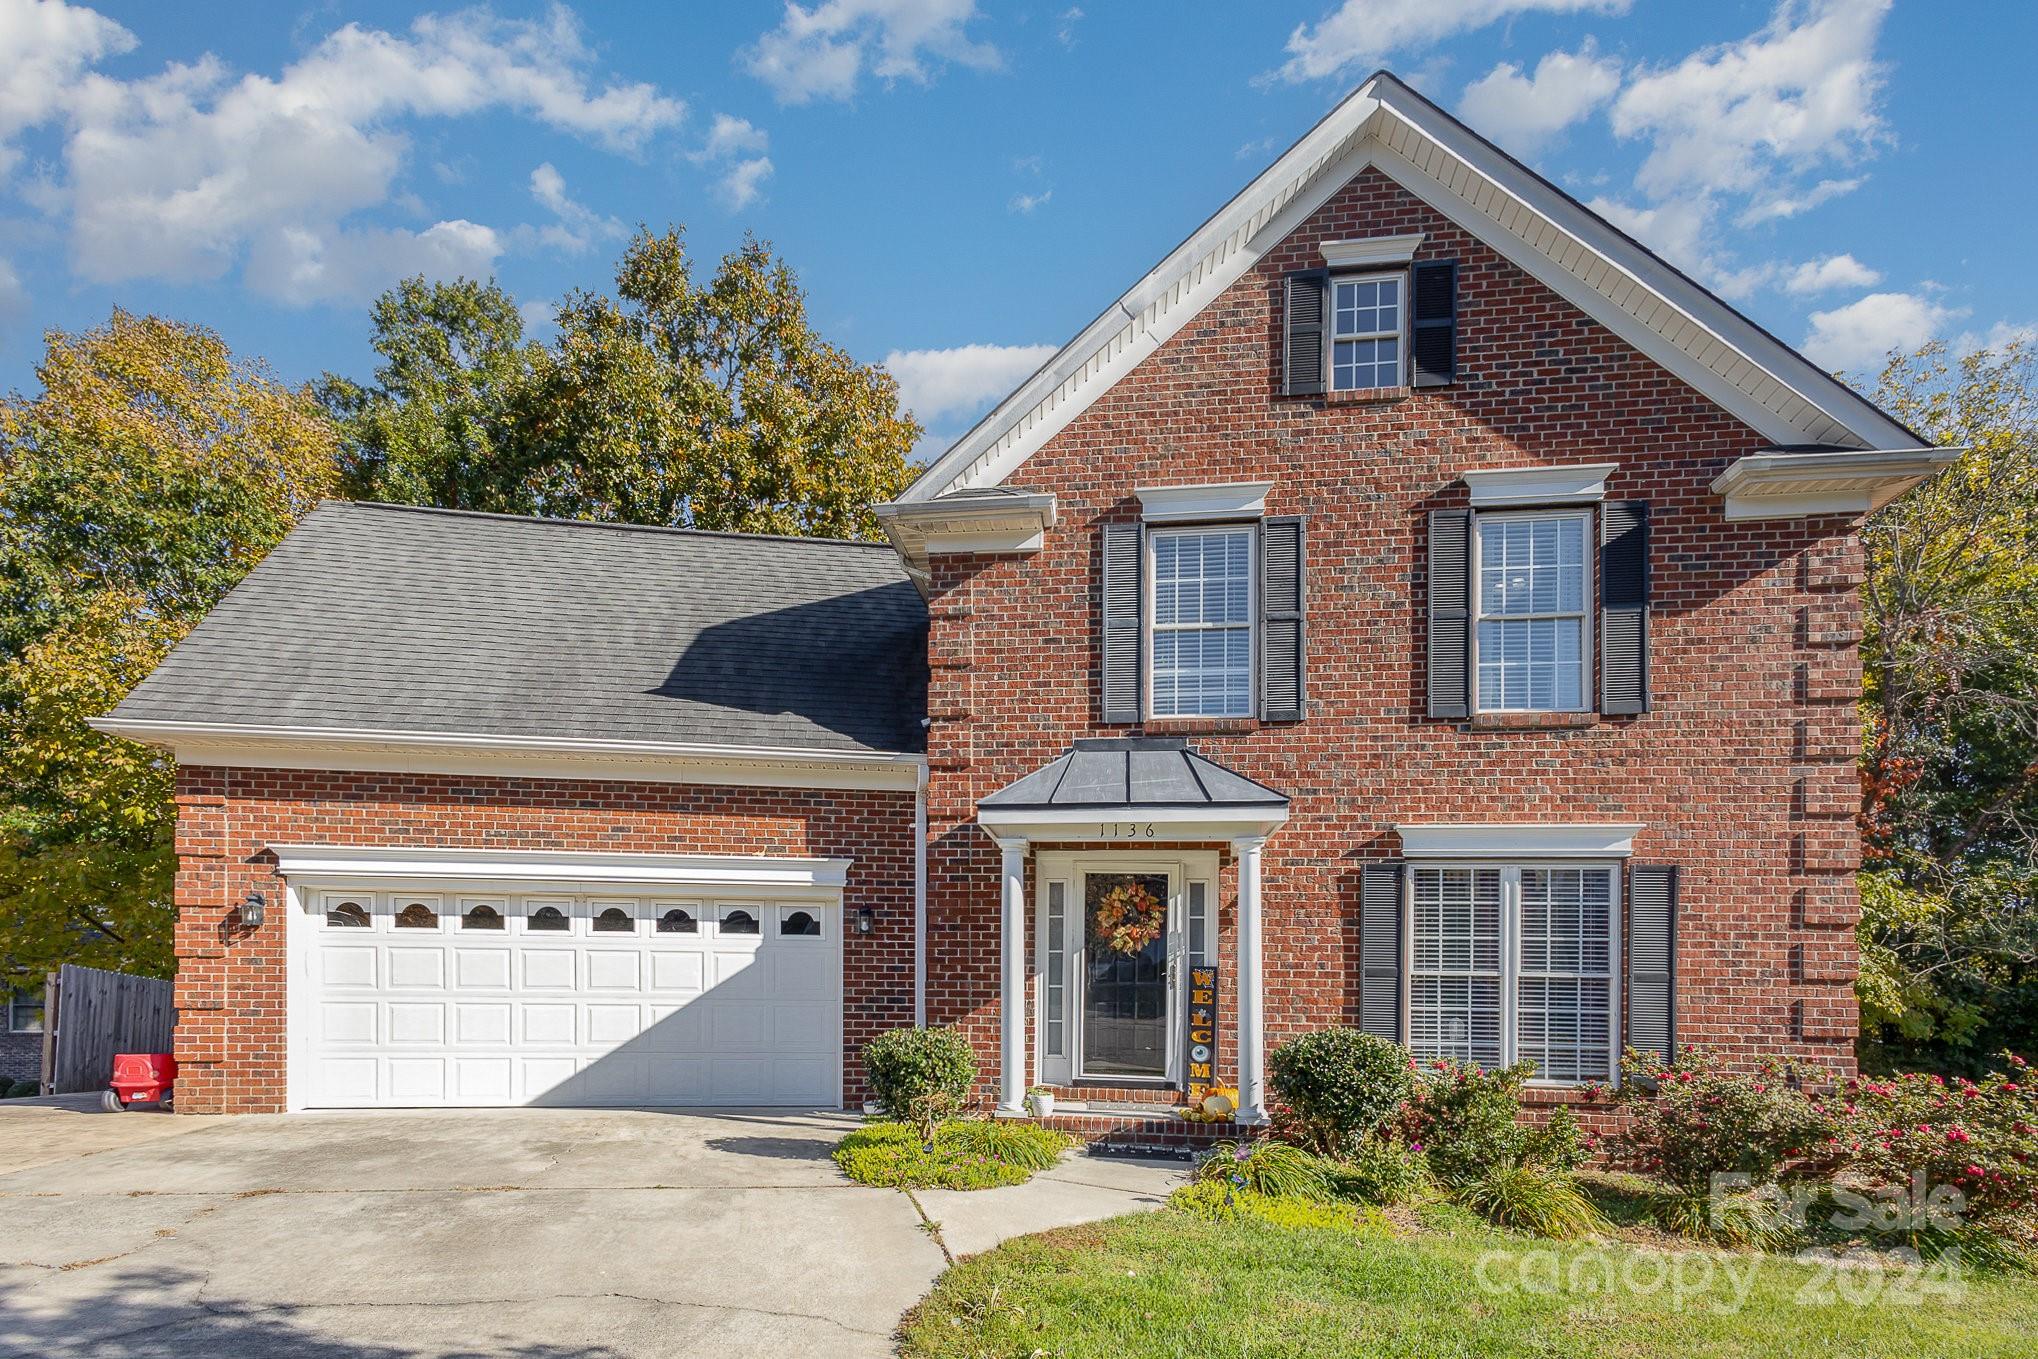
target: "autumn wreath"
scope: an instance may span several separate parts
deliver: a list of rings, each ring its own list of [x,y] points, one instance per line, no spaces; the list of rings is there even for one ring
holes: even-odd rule
[[[1119,884],[1109,889],[1095,906],[1092,918],[1093,932],[1097,940],[1113,951],[1125,955],[1137,955],[1164,935],[1166,924],[1166,903],[1135,881]]]

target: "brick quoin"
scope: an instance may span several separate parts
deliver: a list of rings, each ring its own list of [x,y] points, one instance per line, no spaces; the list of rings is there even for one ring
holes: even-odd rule
[[[1729,523],[1708,483],[1735,459],[1770,443],[1375,170],[1367,170],[1010,475],[1005,485],[1057,495],[1059,523],[1035,554],[933,557],[929,762],[930,1019],[963,1025],[994,1072],[998,1044],[999,856],[974,821],[975,802],[1087,735],[1190,734],[1202,752],[1293,797],[1291,818],[1263,853],[1267,1042],[1359,1018],[1359,875],[1364,862],[1397,855],[1397,821],[1641,821],[1634,859],[1681,869],[1676,1036],[1746,1063],[1777,1050],[1844,1072],[1853,1069],[1852,918],[1858,908],[1844,844],[1842,773],[1806,766],[1831,760],[1848,772],[1857,746],[1859,546],[1848,518]],[[1649,501],[1653,523],[1652,711],[1640,717],[1467,722],[1425,716],[1425,525],[1429,510],[1466,505],[1465,470],[1569,462],[1618,462],[1606,496]],[[1308,715],[1300,724],[1209,721],[1106,726],[1098,721],[1098,526],[1138,518],[1135,485],[1269,480],[1266,512],[1307,518]],[[1454,385],[1354,400],[1278,396],[1282,275],[1321,264],[1318,241],[1424,232],[1417,258],[1459,261],[1458,379]],[[1237,872],[1227,856],[1220,886],[1220,958],[1226,966],[1221,1071],[1235,1072],[1229,1023]]]
[[[876,917],[871,935],[844,930],[845,1097],[853,1107],[866,1097],[857,1053],[876,1033],[912,1023],[913,794],[886,790],[842,791],[634,782],[201,767],[185,767],[178,774],[177,1056],[179,1113],[280,1112],[286,1099],[285,919],[277,909],[253,932],[231,925],[232,908],[254,889],[280,903],[284,888],[266,848],[270,843],[831,857],[852,859],[844,892],[845,912],[871,907]]]

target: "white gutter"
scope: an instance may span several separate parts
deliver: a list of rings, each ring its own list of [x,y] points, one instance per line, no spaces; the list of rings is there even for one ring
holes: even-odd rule
[[[927,787],[929,779],[928,764],[923,760],[917,768],[914,807],[914,1024],[921,1029],[927,1026],[926,991],[927,969]]]

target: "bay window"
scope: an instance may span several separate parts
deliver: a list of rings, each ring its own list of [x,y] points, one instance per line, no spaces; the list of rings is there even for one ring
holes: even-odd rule
[[[1618,1053],[1615,991],[1618,870],[1610,865],[1521,864],[1411,865],[1407,897],[1409,954],[1407,1034],[1412,1055],[1421,1062],[1443,1058],[1492,1069],[1530,1058],[1542,1082],[1581,1083],[1612,1078]]]
[[[1150,636],[1151,714],[1156,717],[1243,717],[1253,712],[1253,564],[1256,528],[1250,525],[1227,526],[1154,529],[1150,534],[1152,597]]]

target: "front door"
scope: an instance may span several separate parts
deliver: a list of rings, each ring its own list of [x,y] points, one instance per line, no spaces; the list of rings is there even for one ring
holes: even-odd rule
[[[1083,875],[1083,911],[1079,975],[1080,982],[1079,1073],[1094,1080],[1164,1081],[1169,1074],[1170,998],[1170,879],[1165,872],[1091,872]]]

